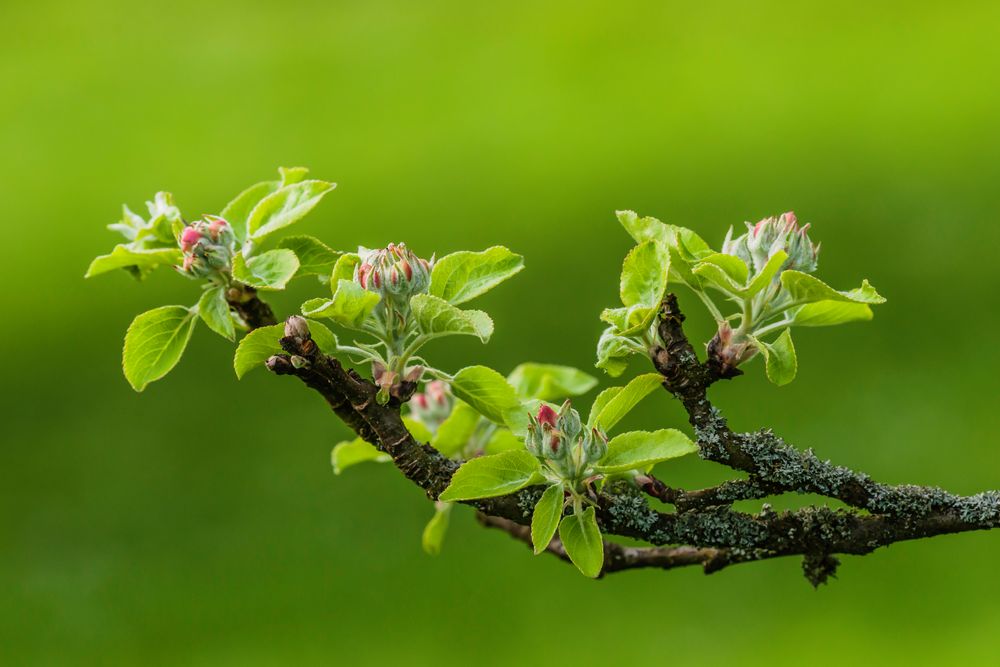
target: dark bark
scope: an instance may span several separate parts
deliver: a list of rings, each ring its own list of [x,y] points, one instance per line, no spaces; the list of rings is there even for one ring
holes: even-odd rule
[[[249,286],[237,284],[227,290],[226,297],[230,306],[244,321],[250,329],[254,329],[277,324],[276,318],[270,306],[258,297],[256,290]]]

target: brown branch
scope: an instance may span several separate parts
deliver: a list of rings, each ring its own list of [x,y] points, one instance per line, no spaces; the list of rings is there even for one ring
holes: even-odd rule
[[[243,320],[251,330],[262,327],[275,325],[277,321],[271,307],[257,296],[257,291],[249,286],[236,283],[226,291],[226,298],[229,305]]]
[[[700,563],[710,573],[731,564],[792,555],[803,556],[806,575],[816,585],[836,571],[835,553],[864,554],[896,542],[956,532],[994,528],[1000,525],[1000,494],[994,491],[965,498],[927,487],[892,487],[875,483],[862,474],[820,462],[810,452],[800,453],[766,432],[745,435],[731,432],[705,396],[710,384],[734,374],[708,362],[701,364],[682,331],[683,318],[672,295],[665,301],[659,330],[665,345],[653,351],[652,359],[665,378],[664,386],[683,402],[698,433],[701,456],[750,473],[752,477],[693,492],[670,489],[653,478],[639,482],[646,491],[678,506],[678,513],[653,510],[635,485],[623,482],[611,485],[597,498],[599,526],[604,534],[639,539],[655,546],[651,548],[608,546],[606,572],[645,567],[672,567]],[[436,500],[459,465],[413,437],[402,422],[400,406],[408,391],[380,406],[375,385],[318,349],[301,317],[290,319],[281,344],[286,353],[268,359],[268,368],[280,375],[294,375],[325,398],[337,415],[361,436],[389,455],[403,474]],[[533,486],[507,496],[467,502],[489,518],[487,522],[520,538],[531,533],[526,527],[542,489]],[[778,514],[767,508],[757,514],[738,513],[727,506],[733,501],[787,491],[818,493],[875,513],[868,515],[816,506]],[[558,557],[561,544],[549,547]]]

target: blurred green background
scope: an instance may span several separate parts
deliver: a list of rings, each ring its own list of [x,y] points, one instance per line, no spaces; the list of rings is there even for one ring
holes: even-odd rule
[[[458,511],[442,556],[424,556],[418,538],[432,507],[389,466],[363,466],[335,479],[328,452],[346,433],[318,398],[297,383],[256,372],[239,384],[231,371],[231,346],[201,327],[175,373],[136,396],[119,373],[120,338],[134,314],[156,305],[194,302],[197,286],[165,271],[140,286],[121,273],[83,282],[87,262],[116,241],[105,229],[124,201],[137,210],[158,189],[171,190],[188,216],[217,211],[234,193],[285,165],[304,165],[340,186],[299,228],[343,249],[403,240],[425,255],[503,243],[525,254],[528,270],[479,302],[496,319],[497,333],[488,348],[463,340],[427,350],[445,369],[482,361],[505,371],[524,359],[591,366],[601,308],[614,302],[618,267],[630,243],[612,213],[625,207],[688,226],[718,244],[729,226],[793,208],[823,243],[821,276],[845,290],[867,276],[889,300],[871,323],[797,333],[801,369],[795,384],[779,389],[766,384],[760,367],[713,392],[737,428],[771,426],[796,444],[890,482],[939,484],[960,493],[1000,487],[997,305],[1000,187],[999,5],[995,2],[907,3],[421,2],[36,2],[0,4],[0,201],[4,205],[2,446],[0,520],[0,663],[6,665],[485,665],[622,662],[829,665],[997,664],[1000,659],[1000,532],[935,538],[844,560],[839,579],[814,592],[794,558],[741,566],[705,578],[698,570],[624,573],[596,583],[496,532],[480,530],[469,511]],[[724,479],[725,469],[693,459],[660,471],[670,482],[691,487]],[[682,424],[679,406],[660,394],[629,419],[634,427]],[[274,300],[283,314],[322,288],[302,282]],[[695,300],[681,296],[700,341],[710,328]]]

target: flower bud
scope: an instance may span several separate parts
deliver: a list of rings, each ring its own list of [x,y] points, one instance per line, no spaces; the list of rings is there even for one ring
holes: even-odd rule
[[[728,322],[724,321],[719,323],[717,333],[709,343],[707,347],[709,362],[716,370],[720,377],[729,378],[739,375],[743,372],[736,369],[738,366],[752,357],[757,352],[757,348],[750,339],[735,334]]]
[[[417,393],[412,396],[409,403],[410,414],[434,432],[450,415],[452,411],[452,401],[448,385],[441,381],[433,381],[426,384],[423,393]]]
[[[284,333],[285,337],[294,338],[298,340],[310,339],[311,335],[308,324],[304,318],[299,316],[291,316],[286,321],[284,329]]]
[[[355,270],[354,278],[364,289],[378,293],[384,297],[396,301],[406,301],[413,295],[426,292],[429,288],[432,263],[418,257],[402,243],[390,244],[384,249],[365,251],[360,251],[361,260]]]
[[[571,402],[567,399],[561,407],[558,414],[557,427],[560,432],[565,439],[572,441],[576,439],[580,432],[582,423],[579,413],[571,407]]]
[[[214,274],[230,271],[235,242],[235,236],[227,222],[222,218],[215,216],[206,216],[205,219],[197,221],[183,228],[178,239],[178,244],[184,255],[182,263],[177,270],[193,278],[208,278]]]
[[[809,273],[817,269],[817,260],[820,246],[812,243],[807,234],[810,225],[799,226],[794,212],[789,211],[777,218],[772,217],[764,219],[755,224],[746,223],[748,232],[734,239],[730,228],[721,252],[738,257],[745,262],[752,272],[758,272],[762,270],[770,258],[780,250],[784,250],[789,257],[780,270],[793,269]]]
[[[583,437],[583,448],[587,463],[595,464],[603,458],[607,454],[608,448],[608,443],[606,435],[597,428],[593,428]]]

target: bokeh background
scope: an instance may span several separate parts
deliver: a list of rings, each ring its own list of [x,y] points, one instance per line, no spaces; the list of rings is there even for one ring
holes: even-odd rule
[[[498,330],[489,347],[458,339],[429,351],[446,369],[481,361],[506,371],[524,359],[591,367],[601,308],[615,301],[618,266],[630,244],[612,212],[627,207],[693,228],[717,244],[729,225],[794,208],[822,242],[821,276],[844,289],[867,277],[890,299],[871,323],[797,333],[801,370],[795,384],[774,389],[759,368],[713,392],[738,428],[772,426],[792,442],[887,481],[938,484],[962,493],[1000,487],[997,310],[1000,181],[1000,5],[994,2],[709,2],[151,2],[37,1],[0,4],[0,200],[4,209],[0,522],[0,661],[3,665],[483,665],[632,662],[764,665],[992,665],[1000,661],[1000,533],[941,537],[844,560],[839,579],[814,592],[793,558],[739,567],[706,578],[698,570],[625,573],[596,583],[457,512],[444,553],[435,559],[421,553],[418,536],[432,509],[419,492],[388,466],[359,467],[335,479],[327,457],[346,430],[298,383],[257,372],[238,383],[231,370],[231,346],[201,327],[182,363],[168,378],[136,396],[119,373],[121,337],[134,314],[157,305],[194,302],[197,286],[165,271],[140,286],[121,273],[83,282],[87,262],[116,241],[105,229],[124,201],[136,209],[159,188],[172,191],[188,216],[217,211],[235,193],[284,165],[305,165],[341,186],[298,228],[343,249],[403,240],[425,255],[503,243],[525,254],[528,270],[478,303],[494,315]],[[724,479],[725,470],[693,459],[660,471],[670,481],[691,487]],[[683,424],[677,404],[660,394],[629,418],[633,427]],[[274,300],[283,314],[322,289],[304,282]],[[710,329],[696,302],[682,296],[700,340]]]

